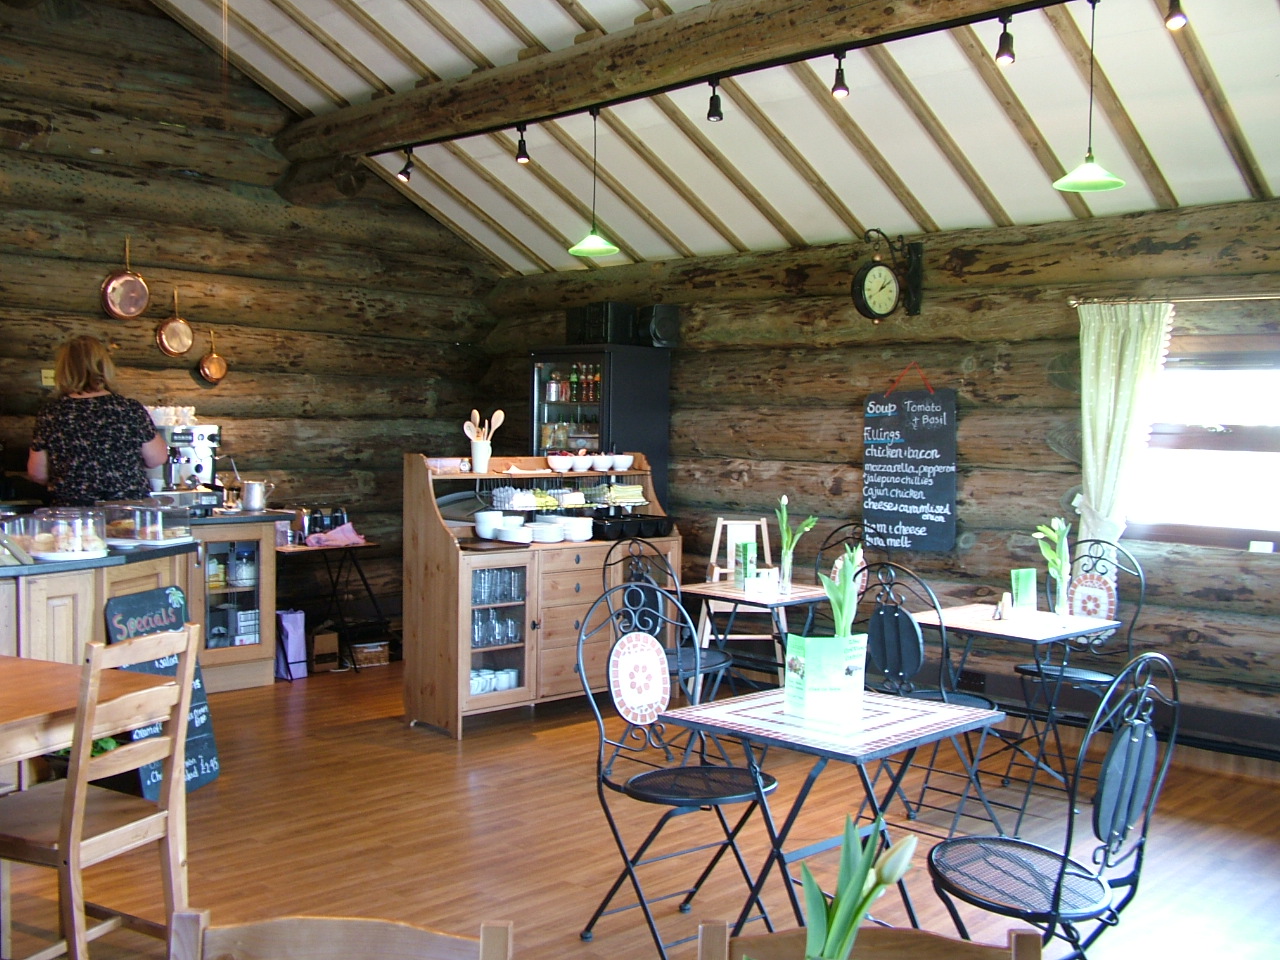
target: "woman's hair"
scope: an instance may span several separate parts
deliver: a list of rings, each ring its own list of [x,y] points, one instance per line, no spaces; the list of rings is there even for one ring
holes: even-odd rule
[[[106,390],[113,393],[117,392],[115,384],[115,368],[105,343],[97,338],[90,336],[78,336],[66,341],[58,350],[55,360],[55,383],[60,395]]]

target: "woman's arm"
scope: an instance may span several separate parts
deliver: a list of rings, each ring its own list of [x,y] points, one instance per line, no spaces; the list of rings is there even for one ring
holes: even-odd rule
[[[27,472],[30,479],[37,484],[47,485],[49,477],[47,451],[30,450],[28,459]]]
[[[154,468],[167,461],[168,453],[168,448],[163,438],[157,433],[141,447],[141,453],[144,464],[148,468]]]

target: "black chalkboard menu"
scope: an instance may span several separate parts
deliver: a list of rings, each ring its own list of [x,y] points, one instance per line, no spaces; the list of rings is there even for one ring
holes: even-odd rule
[[[897,391],[869,396],[865,402],[863,511],[864,539],[869,546],[892,550],[946,551],[953,548],[955,537],[956,471],[957,432],[955,391],[950,389]]]
[[[106,634],[108,643],[139,636],[176,629],[187,621],[187,606],[184,591],[177,587],[164,587],[109,599],[106,604]],[[185,781],[188,792],[215,779],[219,771],[219,763],[201,667],[197,662],[188,720],[185,760]],[[140,790],[143,796],[153,801],[159,798],[161,771],[159,762],[142,768]],[[149,664],[138,664],[126,669],[160,675],[174,675],[176,663],[157,659]],[[157,735],[161,730],[157,724],[133,731],[132,736],[135,740]]]

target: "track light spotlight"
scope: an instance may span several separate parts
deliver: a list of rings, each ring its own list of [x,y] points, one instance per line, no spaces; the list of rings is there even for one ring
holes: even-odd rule
[[[530,162],[530,158],[527,149],[524,135],[527,127],[523,124],[518,124],[517,129],[519,137],[515,157],[516,162],[522,164],[526,164]]]
[[[843,60],[846,54],[842,52],[835,55],[837,60],[837,66],[833,84],[831,88],[831,93],[834,98],[839,100],[849,97],[849,89],[846,83],[843,68]]]
[[[721,104],[721,100],[717,91],[718,85],[718,81],[714,80],[710,82],[712,92],[710,98],[707,116],[707,120],[713,122],[718,122],[724,120]]]
[[[1012,35],[1008,28],[1011,22],[1011,16],[1003,16],[998,19],[1002,25],[1002,31],[999,37],[997,51],[995,57],[996,64],[1006,67],[1016,62]]]
[[[1187,18],[1182,10],[1180,0],[1170,0],[1167,14],[1164,20],[1166,27],[1171,31],[1177,31],[1187,24]]]
[[[396,178],[403,183],[408,183],[415,167],[412,148],[405,150],[406,160],[404,165],[396,175]]]

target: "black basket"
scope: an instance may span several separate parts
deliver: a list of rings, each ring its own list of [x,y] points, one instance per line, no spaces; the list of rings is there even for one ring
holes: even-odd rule
[[[658,515],[635,514],[615,516],[609,516],[607,510],[599,510],[593,520],[593,538],[603,540],[617,540],[622,538],[639,537],[647,538],[668,536],[674,528],[674,518]]]

